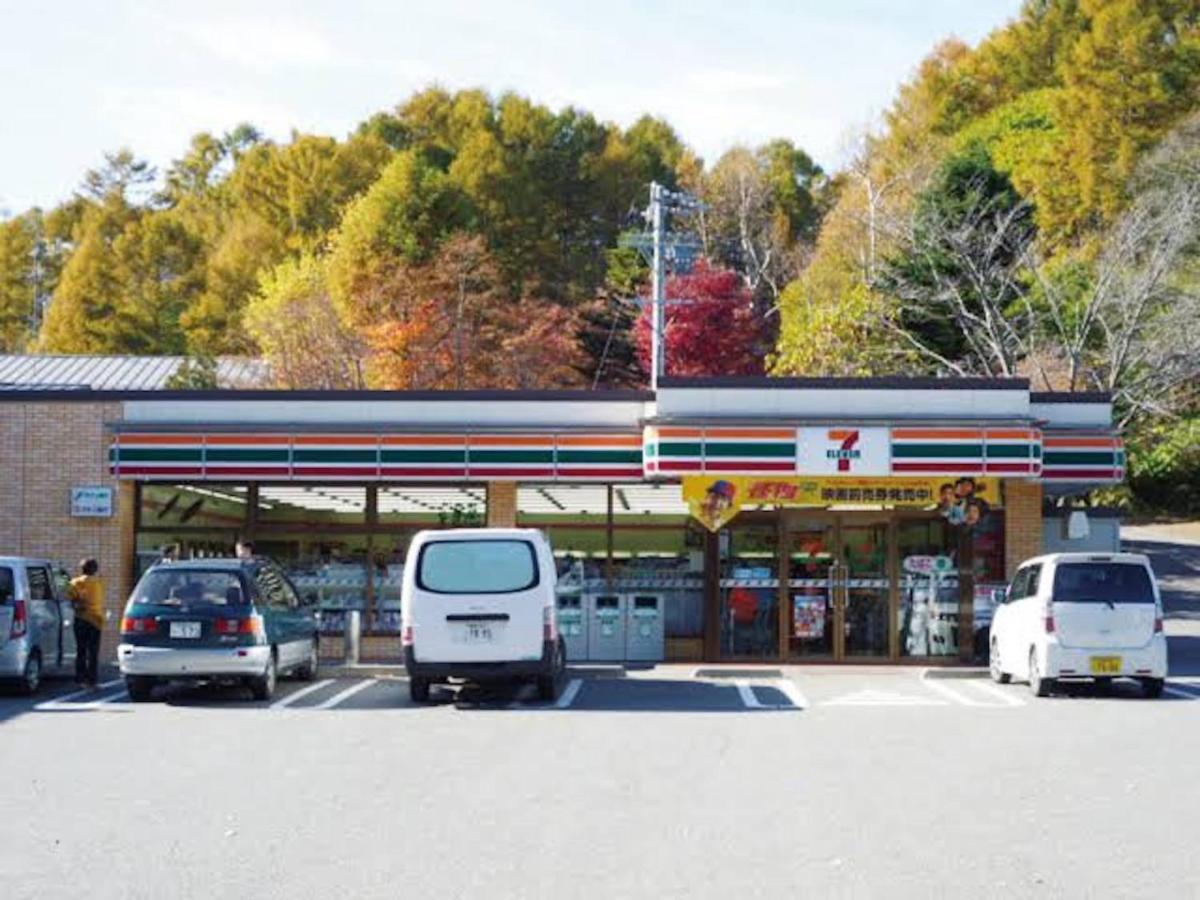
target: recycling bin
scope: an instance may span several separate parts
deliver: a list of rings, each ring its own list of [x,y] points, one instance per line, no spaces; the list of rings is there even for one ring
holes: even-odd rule
[[[625,659],[629,661],[656,662],[664,659],[665,643],[665,634],[664,599],[662,595],[654,594],[633,594],[628,596],[626,610],[626,640]]]
[[[584,613],[583,595],[576,593],[560,595],[556,598],[558,630],[566,646],[567,659],[569,663],[589,660],[588,631],[588,620]]]
[[[625,599],[623,595],[615,594],[588,594],[587,610],[588,616],[588,661],[618,662],[624,660],[625,648]]]

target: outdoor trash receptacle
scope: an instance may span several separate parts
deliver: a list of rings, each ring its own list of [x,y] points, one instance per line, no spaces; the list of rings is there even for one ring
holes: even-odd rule
[[[589,657],[588,634],[588,622],[584,612],[582,594],[572,594],[560,595],[556,598],[558,630],[565,644],[568,663],[587,661]]]
[[[664,658],[665,640],[663,595],[635,594],[627,597],[626,620],[626,646],[625,659],[631,661],[660,661]]]
[[[588,595],[588,657],[590,661],[623,662],[625,651],[625,635],[624,596],[617,594]]]

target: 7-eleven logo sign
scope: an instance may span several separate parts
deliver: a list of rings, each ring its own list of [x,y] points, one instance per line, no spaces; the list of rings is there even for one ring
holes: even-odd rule
[[[828,433],[828,439],[839,446],[826,449],[826,459],[837,461],[837,472],[851,472],[851,461],[861,459],[861,450],[856,447],[860,439],[860,434],[859,430],[831,429]]]

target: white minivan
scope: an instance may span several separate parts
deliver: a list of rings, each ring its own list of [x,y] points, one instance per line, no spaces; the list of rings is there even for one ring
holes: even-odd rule
[[[455,678],[477,682],[535,679],[542,700],[553,700],[557,695],[566,666],[565,642],[560,638],[555,617],[556,570],[551,548],[543,533],[534,529],[488,529],[423,530],[414,537],[407,554],[402,587],[402,638],[411,696],[415,702],[427,702],[431,684]]]
[[[1063,553],[1033,558],[1021,564],[1002,602],[995,609],[990,635],[989,667],[993,680],[1004,683],[1015,677],[1027,680],[1036,696],[1047,696],[1059,680],[1092,679],[1103,687],[1120,677],[1139,679],[1147,696],[1160,696],[1167,673],[1167,653],[1161,597],[1149,561],[1144,555],[1128,553],[1099,554]]]

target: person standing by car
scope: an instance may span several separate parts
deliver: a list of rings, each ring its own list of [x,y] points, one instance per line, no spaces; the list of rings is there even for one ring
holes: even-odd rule
[[[95,689],[98,681],[98,658],[102,628],[104,624],[104,582],[98,575],[100,567],[95,559],[85,559],[79,564],[80,575],[71,581],[68,591],[68,598],[75,606],[74,630],[76,641],[76,682]]]

